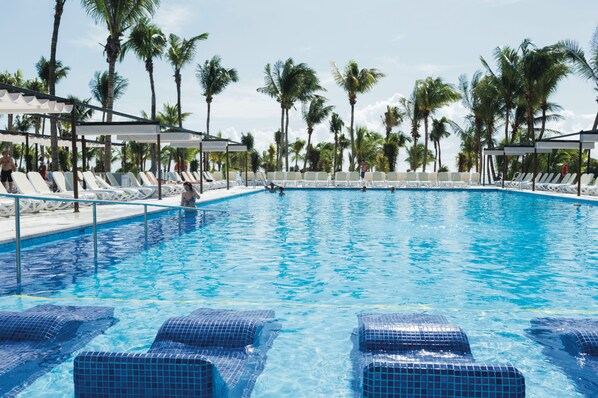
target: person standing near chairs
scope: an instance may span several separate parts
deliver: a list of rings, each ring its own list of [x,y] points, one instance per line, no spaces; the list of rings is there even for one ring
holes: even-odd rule
[[[363,186],[365,186],[365,173],[369,171],[369,167],[368,163],[363,160],[360,163],[360,178],[362,182]]]
[[[13,160],[10,156],[8,151],[4,151],[2,156],[0,159],[1,170],[0,173],[0,180],[6,189],[6,184],[8,181],[8,192],[11,193],[13,192],[13,185],[12,172],[16,170],[16,165]]]

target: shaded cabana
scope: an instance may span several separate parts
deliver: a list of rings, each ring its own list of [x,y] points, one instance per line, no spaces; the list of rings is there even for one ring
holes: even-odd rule
[[[200,193],[203,193],[203,161],[204,153],[215,152],[226,152],[226,158],[225,162],[227,171],[226,175],[227,189],[230,189],[230,182],[228,173],[229,169],[229,152],[247,152],[247,146],[226,139],[209,137],[203,139],[199,142],[177,142],[171,143],[171,146],[175,148],[199,148],[200,158],[199,162],[200,168]],[[246,178],[247,176],[247,170],[246,172]]]
[[[551,151],[557,149],[577,149],[579,155],[578,164],[579,174],[577,184],[577,196],[580,196],[581,192],[581,186],[582,154],[584,150],[588,150],[588,162],[587,166],[588,172],[590,167],[590,158],[591,150],[594,149],[595,142],[598,142],[598,130],[590,130],[588,131],[582,131],[549,138],[542,140],[536,141],[535,147],[539,149]]]

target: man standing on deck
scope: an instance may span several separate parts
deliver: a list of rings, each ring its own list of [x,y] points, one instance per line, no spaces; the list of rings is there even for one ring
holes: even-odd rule
[[[6,182],[8,182],[8,192],[11,193],[13,192],[13,185],[12,172],[16,170],[16,166],[13,160],[9,155],[9,151],[4,151],[3,155],[0,159],[1,170],[0,175],[0,180],[6,189]]]

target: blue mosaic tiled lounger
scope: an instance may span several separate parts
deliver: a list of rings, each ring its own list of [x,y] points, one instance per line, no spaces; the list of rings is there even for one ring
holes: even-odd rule
[[[9,397],[15,395],[34,380],[65,360],[75,351],[81,348],[93,338],[115,323],[113,315],[113,308],[105,307],[85,307],[40,305],[21,312],[0,312],[0,396]]]
[[[370,398],[412,397],[417,398],[429,397],[440,398],[463,397],[508,398],[525,397],[525,387],[524,378],[518,370],[510,365],[492,365],[475,363],[470,348],[467,336],[459,327],[449,324],[444,316],[421,314],[370,314],[364,313],[358,315],[358,328],[354,334],[354,349],[352,353],[354,368],[354,385],[355,395]]]
[[[530,337],[542,345],[544,354],[548,356],[552,362],[563,369],[576,384],[579,391],[589,397],[598,397],[598,319],[544,318],[531,319],[531,328],[527,331]]]
[[[84,352],[75,358],[74,378],[75,384],[75,396],[80,398],[105,397],[249,397],[256,380],[265,365],[266,353],[271,346],[280,328],[273,311],[244,311],[200,309],[187,316],[171,318],[162,325],[148,353],[128,353]]]

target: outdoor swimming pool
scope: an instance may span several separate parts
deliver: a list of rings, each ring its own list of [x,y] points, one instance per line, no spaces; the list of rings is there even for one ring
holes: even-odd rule
[[[524,194],[490,191],[367,191],[289,190],[284,197],[263,192],[218,203],[218,207],[229,210],[229,216],[213,216],[203,225],[193,216],[185,217],[180,235],[176,216],[152,219],[152,230],[170,238],[153,240],[149,250],[144,252],[140,224],[100,232],[100,250],[106,248],[94,274],[89,238],[71,238],[65,243],[53,242],[27,250],[29,269],[23,271],[26,286],[22,296],[1,296],[1,310],[19,310],[43,303],[115,306],[118,323],[87,345],[86,350],[146,352],[162,323],[169,317],[187,314],[199,307],[243,309],[274,309],[283,329],[268,354],[267,364],[255,387],[252,397],[352,397],[351,333],[357,324],[357,312],[424,312],[446,315],[452,323],[461,326],[470,337],[471,349],[478,362],[511,363],[525,374],[528,397],[582,397],[563,371],[546,360],[539,345],[525,335],[531,318],[543,316],[598,317],[598,206]],[[28,387],[20,396],[27,397],[73,396],[72,360],[63,363]],[[2,254],[0,264],[4,281],[11,266],[11,255]],[[53,277],[41,277],[48,269],[57,274]]]

